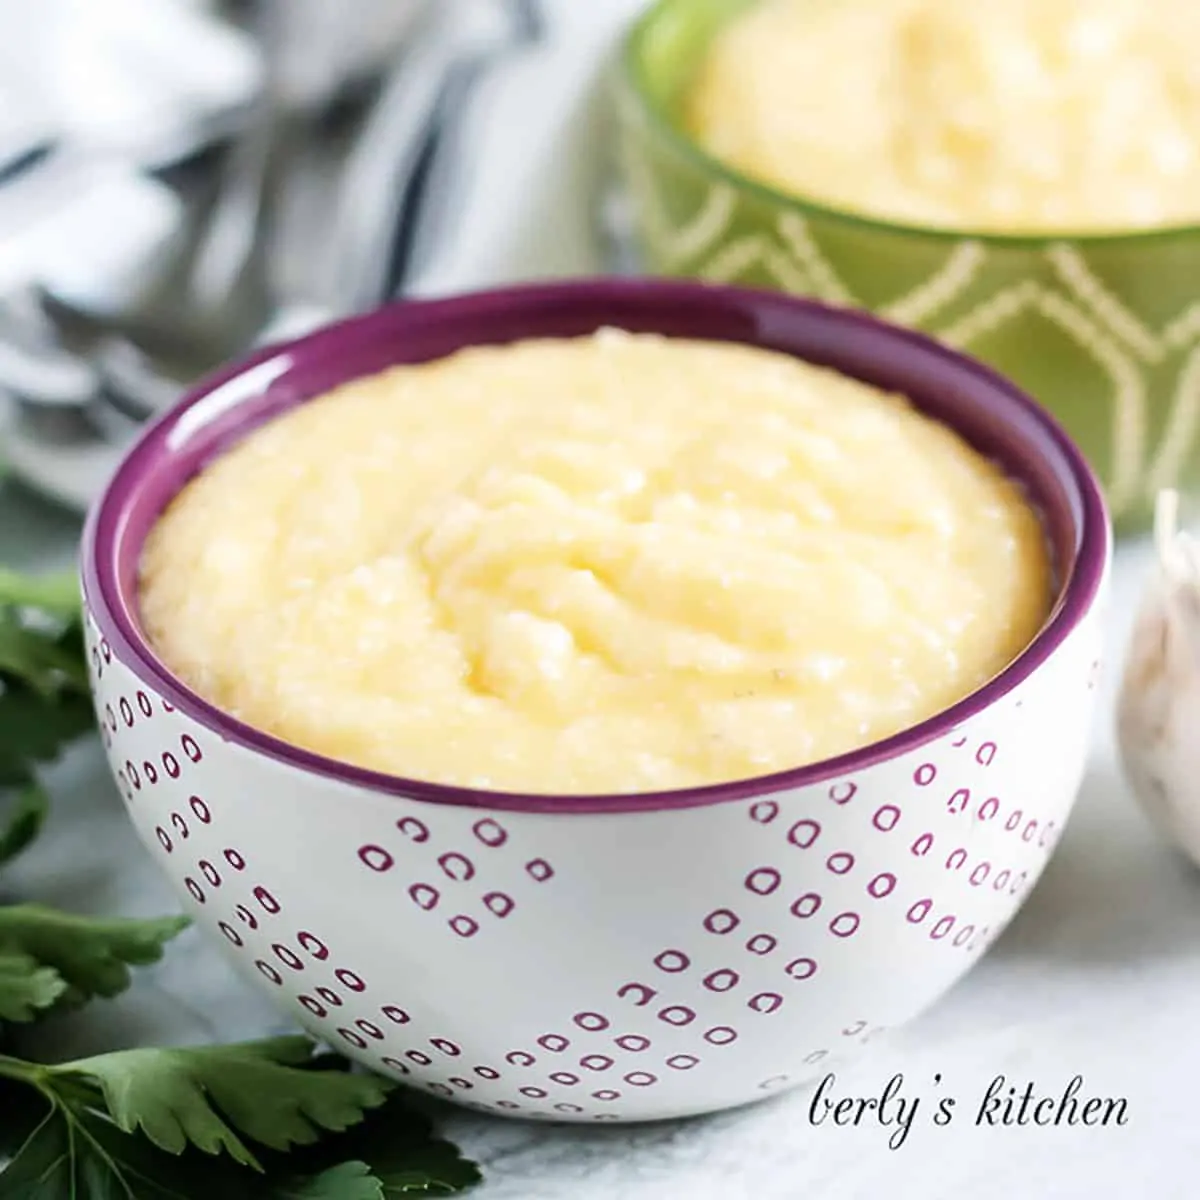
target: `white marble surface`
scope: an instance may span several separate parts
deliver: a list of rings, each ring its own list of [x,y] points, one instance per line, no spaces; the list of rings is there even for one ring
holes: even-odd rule
[[[930,1014],[837,1072],[839,1095],[876,1096],[895,1072],[904,1074],[904,1095],[922,1102],[905,1144],[889,1150],[890,1129],[813,1126],[808,1093],[794,1094],[716,1118],[627,1129],[550,1129],[450,1113],[449,1128],[488,1174],[478,1200],[877,1200],[885,1196],[908,1200],[1126,1200],[1194,1200],[1200,1168],[1200,1138],[1195,1134],[1200,1058],[1194,1015],[1200,995],[1200,875],[1154,837],[1121,781],[1110,733],[1115,663],[1110,666],[1090,769],[1075,814],[1045,877],[1007,933],[971,975]],[[56,807],[47,835],[5,883],[21,893],[84,911],[147,914],[174,908],[148,859],[134,842],[96,746],[82,747],[51,774]],[[161,967],[142,975],[129,996],[38,1031],[38,1048],[51,1056],[74,1055],[92,1046],[254,1036],[272,1027],[273,1017],[193,935],[186,935]],[[1084,1094],[1126,1098],[1129,1123],[1121,1128],[978,1127],[974,1115],[990,1080],[1001,1072],[1021,1086],[1032,1080],[1039,1094],[1058,1094],[1075,1073],[1084,1077]],[[0,561],[31,567],[60,565],[72,557],[76,523],[9,487],[0,487]],[[1111,631],[1113,653],[1120,656],[1148,560],[1147,548],[1134,544],[1119,554]],[[959,1097],[955,1123],[939,1129],[929,1119],[940,1095]]]

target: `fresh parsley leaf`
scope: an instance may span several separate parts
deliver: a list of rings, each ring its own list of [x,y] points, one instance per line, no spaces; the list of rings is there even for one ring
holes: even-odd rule
[[[88,1112],[78,1113],[52,1104],[18,1147],[0,1177],[0,1200],[198,1200],[218,1197],[222,1200],[250,1200],[229,1189],[225,1180],[206,1177],[203,1168],[154,1150],[145,1140],[125,1137],[100,1115]]]
[[[65,622],[78,620],[81,612],[80,588],[74,571],[60,572],[48,575],[31,575],[0,567],[0,606],[37,610]]]
[[[0,786],[24,786],[33,781],[33,765],[55,761],[70,742],[96,728],[91,702],[83,695],[65,695],[53,700],[45,698],[25,685],[6,682],[0,676]]]
[[[174,1156],[157,1149],[143,1138],[123,1134],[101,1116],[91,1113],[75,1115],[53,1107],[18,1148],[10,1164],[0,1175],[0,1200],[382,1200],[382,1188],[362,1164],[343,1164],[313,1177],[294,1175],[269,1181],[227,1160],[212,1160],[198,1154]]]
[[[53,761],[70,741],[96,727],[89,697],[80,600],[73,575],[42,577],[27,576],[0,568],[0,788],[26,786],[33,782],[33,765]]]
[[[271,1194],[282,1200],[384,1200],[385,1194],[380,1181],[373,1176],[366,1163],[348,1162],[328,1169],[308,1178],[293,1177],[275,1186]]]
[[[396,1200],[401,1196],[450,1194],[474,1183],[480,1174],[449,1145],[433,1137],[429,1119],[411,1110],[397,1091],[350,1130],[288,1152],[262,1149],[260,1171],[241,1164],[230,1156],[205,1154],[189,1143],[175,1154],[153,1144],[143,1133],[121,1131],[106,1108],[104,1096],[78,1064],[50,1067],[0,1057],[0,1109],[7,1118],[0,1125],[0,1150],[9,1149],[12,1161],[0,1174],[0,1200]],[[343,1071],[286,1067],[276,1086],[293,1089],[296,1075],[305,1075],[304,1090],[311,1084],[341,1092],[346,1080],[358,1078]],[[330,1057],[307,1060],[312,1068],[345,1063]],[[218,1053],[244,1052],[247,1047],[223,1047]]]
[[[317,1146],[293,1152],[289,1161],[304,1164],[314,1172],[322,1162],[359,1161],[366,1163],[381,1186],[381,1200],[388,1200],[417,1195],[449,1195],[466,1189],[481,1181],[478,1165],[463,1157],[456,1146],[435,1136],[432,1122],[429,1117],[413,1108],[404,1091],[398,1090],[390,1094],[385,1104],[367,1114],[365,1119],[346,1133],[325,1139]]]
[[[86,664],[80,662],[79,657],[59,642],[59,633],[49,636],[44,630],[24,624],[10,615],[0,625],[0,671],[16,676],[40,694],[52,698],[64,691],[86,687]]]
[[[82,613],[77,584],[72,576],[61,575],[45,577],[26,576],[0,568],[0,675],[7,683],[20,682],[44,696],[52,698],[60,693],[72,691],[83,693],[87,690],[86,662],[82,653]]]
[[[27,1087],[6,1077],[0,1067],[0,1111],[4,1118],[0,1123],[0,1163],[4,1162],[26,1139],[40,1121],[43,1114],[44,1104],[29,1104]],[[0,1065],[5,1061],[0,1049]]]
[[[292,1176],[267,1181],[235,1165],[203,1160],[197,1155],[177,1158],[157,1150],[144,1140],[124,1136],[94,1116],[73,1124],[54,1114],[38,1130],[0,1176],[0,1200],[383,1200],[382,1186],[363,1164],[342,1164],[313,1177]]]
[[[43,965],[29,955],[0,952],[0,1021],[27,1022],[34,1020],[40,1013],[54,1006],[67,991],[67,984],[55,969]]]
[[[71,1007],[94,997],[111,997],[122,993],[131,983],[129,966],[147,965],[161,959],[165,945],[190,923],[184,916],[147,920],[125,919],[102,920],[77,916],[36,905],[0,906],[0,953],[27,957],[56,972],[66,984],[60,1002]]]
[[[323,1131],[344,1131],[361,1120],[366,1110],[382,1104],[392,1084],[376,1076],[304,1069],[313,1062],[313,1045],[306,1037],[289,1037],[239,1045],[130,1050],[83,1060],[54,1069],[93,1081],[101,1090],[112,1119],[124,1132],[142,1131],[158,1148],[177,1154],[190,1144],[210,1154],[228,1154],[241,1164],[261,1170],[261,1162],[240,1135],[276,1152],[317,1141]]]
[[[394,1200],[398,1197],[417,1195],[449,1195],[465,1190],[480,1182],[482,1177],[477,1165],[462,1156],[453,1144],[441,1139],[434,1139],[419,1151],[415,1151],[405,1159],[393,1152],[388,1162],[386,1156],[381,1164],[369,1164],[381,1184],[383,1200]]]
[[[53,1193],[45,1189],[54,1174],[56,1162],[61,1156],[52,1136],[56,1128],[52,1122],[53,1111],[47,1106],[42,1105],[36,1120],[31,1123],[23,1119],[27,1114],[14,1114],[18,1119],[5,1124],[5,1149],[12,1151],[12,1160],[0,1176],[0,1196],[14,1199],[19,1196],[24,1200],[42,1200]]]
[[[15,858],[35,840],[43,825],[48,811],[48,798],[42,787],[34,781],[20,788],[15,794],[8,806],[8,813],[5,824],[0,827],[0,865]],[[4,804],[0,801],[0,811],[4,811]]]

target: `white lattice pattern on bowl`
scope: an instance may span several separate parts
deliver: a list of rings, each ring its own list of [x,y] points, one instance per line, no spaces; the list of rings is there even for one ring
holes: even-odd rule
[[[727,183],[711,183],[695,213],[682,220],[671,218],[647,169],[627,147],[624,162],[650,242],[660,251],[667,272],[687,266],[688,273],[713,283],[740,284],[761,270],[783,291],[855,308],[875,308],[883,319],[924,329],[952,347],[970,354],[980,340],[1027,313],[1036,313],[1092,360],[1111,387],[1111,465],[1107,482],[1110,507],[1115,518],[1176,482],[1200,434],[1200,302],[1193,302],[1155,329],[1131,310],[1098,276],[1079,247],[1066,241],[1050,243],[1041,254],[1058,286],[1033,279],[1010,281],[949,322],[942,315],[964,296],[990,261],[987,245],[975,239],[948,240],[944,261],[927,279],[882,306],[867,305],[844,280],[805,218],[795,211],[778,214],[769,230],[732,237],[739,202],[739,192]],[[1182,354],[1165,427],[1156,445],[1151,446],[1147,371],[1174,354]]]

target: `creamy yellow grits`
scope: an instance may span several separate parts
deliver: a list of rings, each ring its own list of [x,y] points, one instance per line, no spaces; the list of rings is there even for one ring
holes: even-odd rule
[[[144,551],[141,603],[146,628],[163,661],[212,703],[290,743],[351,763],[418,779],[508,790],[572,793],[665,789],[749,777],[820,760],[902,730],[955,703],[1001,669],[1033,638],[1049,609],[1051,581],[1042,528],[1016,485],[956,435],[894,396],[782,355],[742,346],[604,331],[586,338],[468,349],[436,363],[395,368],[304,404],[250,435],[185,487],[154,528]]]
[[[692,134],[711,154],[776,187],[847,210],[912,223],[1006,232],[1113,231],[1200,222],[1200,4],[1191,0],[762,0],[719,32],[687,96],[685,119]]]

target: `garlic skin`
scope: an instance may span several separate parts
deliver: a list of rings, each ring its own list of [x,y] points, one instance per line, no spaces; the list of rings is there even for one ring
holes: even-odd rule
[[[1126,777],[1151,821],[1198,865],[1200,861],[1200,543],[1178,528],[1178,495],[1171,490],[1159,494],[1155,516],[1157,569],[1140,607],[1126,657],[1116,710],[1117,743]]]

